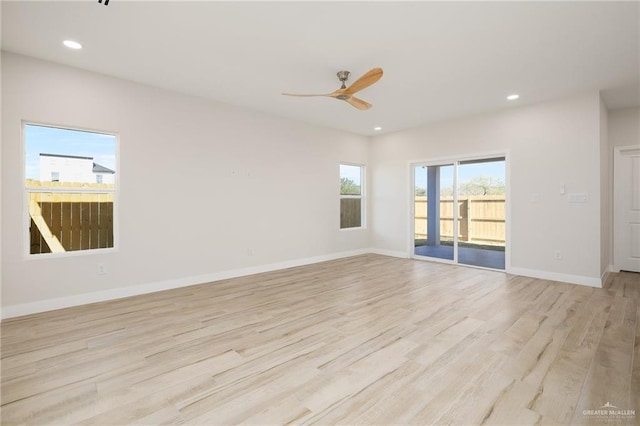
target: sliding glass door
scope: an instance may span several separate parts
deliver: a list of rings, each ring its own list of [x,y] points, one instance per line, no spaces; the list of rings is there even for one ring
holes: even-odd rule
[[[442,164],[440,165],[418,166],[414,167],[414,204],[415,208],[414,219],[415,224],[414,241],[414,254],[417,255],[449,260],[454,260],[454,227],[453,206],[454,164]]]
[[[458,199],[460,216],[459,220],[460,228],[458,246],[458,263],[472,265],[496,269],[505,269],[506,222],[505,207],[506,202],[505,191],[505,162],[504,158],[493,159],[464,161],[458,162]]]
[[[423,258],[496,269],[505,269],[506,220],[505,158],[493,158],[455,161],[449,163],[427,164],[413,164],[413,257]]]

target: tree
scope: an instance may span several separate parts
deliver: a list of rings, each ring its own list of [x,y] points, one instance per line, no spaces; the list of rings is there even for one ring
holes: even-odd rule
[[[451,186],[442,186],[440,189],[440,196],[451,196],[453,195],[453,191]],[[424,188],[420,187],[416,187],[415,190],[415,195],[418,196],[426,196],[428,191]]]
[[[459,195],[505,195],[505,188],[504,181],[500,178],[492,176],[477,176],[472,178],[469,182],[464,182],[459,185]]]
[[[451,186],[442,186],[440,189],[440,196],[452,196],[453,194],[453,187]]]
[[[356,185],[354,181],[348,178],[342,176],[341,180],[340,193],[343,195],[360,195],[361,189],[360,190],[360,185]]]

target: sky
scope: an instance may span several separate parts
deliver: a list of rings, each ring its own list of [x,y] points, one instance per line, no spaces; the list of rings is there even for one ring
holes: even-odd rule
[[[345,177],[352,180],[356,185],[360,185],[361,176],[360,175],[361,170],[359,166],[354,166],[342,164],[340,166],[340,177],[343,178]]]
[[[497,161],[495,162],[487,162],[467,164],[463,164],[458,167],[458,184],[468,183],[474,176],[486,176],[498,178],[505,182],[505,166],[504,161]],[[453,187],[453,166],[446,167],[441,167],[440,176],[441,187]],[[416,187],[427,189],[427,173],[426,166],[424,169],[417,167],[415,175],[416,183]]]
[[[33,125],[25,125],[25,173],[27,179],[40,180],[39,165],[39,154],[44,153],[93,157],[95,163],[116,171],[116,137],[111,135]]]

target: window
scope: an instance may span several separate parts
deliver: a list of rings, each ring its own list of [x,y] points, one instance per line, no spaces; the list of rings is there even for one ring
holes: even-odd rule
[[[363,214],[364,210],[363,206],[364,190],[363,186],[364,166],[348,164],[340,164],[340,228],[343,229],[364,227]]]
[[[25,152],[25,186],[27,205],[25,215],[28,232],[28,252],[32,255],[114,248],[114,204],[116,192],[116,151],[117,139],[116,135],[25,123],[23,129]]]

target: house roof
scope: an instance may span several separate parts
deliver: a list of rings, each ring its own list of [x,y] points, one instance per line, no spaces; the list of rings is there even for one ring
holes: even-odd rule
[[[79,156],[71,155],[57,154],[43,153],[38,154],[41,156],[53,157],[66,158],[80,159],[93,160],[93,157]]]
[[[115,174],[115,171],[106,167],[101,165],[94,162],[93,165],[93,170],[92,168],[93,173],[106,173]]]

